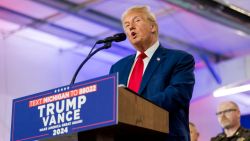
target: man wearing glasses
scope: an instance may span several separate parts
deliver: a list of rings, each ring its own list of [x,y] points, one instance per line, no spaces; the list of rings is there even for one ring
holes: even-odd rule
[[[240,124],[240,111],[238,105],[234,102],[230,101],[226,101],[219,104],[216,115],[217,115],[218,121],[223,129],[224,129],[224,131],[211,139],[211,141],[250,141],[250,130],[243,128]]]

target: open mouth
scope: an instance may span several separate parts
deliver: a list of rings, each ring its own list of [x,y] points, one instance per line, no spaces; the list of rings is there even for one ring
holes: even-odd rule
[[[134,40],[136,37],[136,33],[135,32],[131,32],[131,35]]]

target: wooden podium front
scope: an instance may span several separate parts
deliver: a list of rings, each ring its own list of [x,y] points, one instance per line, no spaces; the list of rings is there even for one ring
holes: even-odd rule
[[[169,131],[168,124],[168,112],[145,99],[123,88],[119,88],[119,102],[118,100],[119,106],[119,115],[118,120],[119,118],[119,123],[121,123],[129,125],[136,126],[164,133],[168,133]]]
[[[124,88],[119,88],[118,101],[119,105],[118,106],[118,125],[101,128],[83,132],[77,134],[69,135],[48,139],[45,141],[129,141],[133,140],[142,141],[159,141],[163,140],[168,132],[169,134],[169,115],[167,111],[154,104],[147,100]]]

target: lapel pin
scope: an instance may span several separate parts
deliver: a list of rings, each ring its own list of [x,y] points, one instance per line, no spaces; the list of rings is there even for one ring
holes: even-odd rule
[[[157,57],[157,61],[160,61],[160,59],[161,58]]]

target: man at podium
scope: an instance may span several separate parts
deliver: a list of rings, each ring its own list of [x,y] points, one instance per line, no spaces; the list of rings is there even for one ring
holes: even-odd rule
[[[162,107],[169,112],[169,127],[170,131],[165,140],[174,141],[190,141],[189,132],[189,105],[192,94],[195,81],[194,74],[194,61],[193,56],[183,51],[164,48],[158,40],[158,25],[155,16],[147,6],[136,6],[128,9],[124,12],[121,19],[124,30],[130,42],[136,50],[136,54],[125,57],[113,65],[110,70],[110,73],[119,72],[119,84],[123,84],[133,91],[145,98]]]

